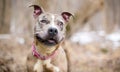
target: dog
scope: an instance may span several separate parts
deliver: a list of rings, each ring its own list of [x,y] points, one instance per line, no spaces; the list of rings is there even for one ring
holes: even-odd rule
[[[56,14],[45,12],[40,6],[36,5],[33,5],[29,6],[34,8],[34,12],[33,14],[36,24],[35,22],[34,33],[34,40],[32,46],[32,52],[35,59],[36,57],[37,61],[38,62],[34,63],[31,62],[29,57],[26,59],[30,60],[26,63],[28,63],[27,66],[29,70],[28,70],[29,72],[33,71],[38,72],[67,72],[67,61],[66,56],[64,50],[61,46],[61,45],[63,42],[65,38],[66,30],[67,23],[72,15],[71,13],[67,12],[63,12],[60,14]],[[35,64],[34,65],[34,66],[31,65]],[[32,57],[31,59],[33,59]]]

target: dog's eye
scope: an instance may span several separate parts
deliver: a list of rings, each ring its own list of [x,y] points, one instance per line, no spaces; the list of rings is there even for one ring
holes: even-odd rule
[[[48,24],[50,22],[47,20],[41,20],[42,23],[44,23]]]
[[[58,22],[59,27],[60,26],[63,26],[63,22]]]
[[[63,22],[58,22],[58,25],[61,29],[62,31],[63,27]]]

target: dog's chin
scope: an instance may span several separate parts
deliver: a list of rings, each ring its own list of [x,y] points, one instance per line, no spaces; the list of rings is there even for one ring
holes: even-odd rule
[[[35,36],[38,41],[43,44],[47,46],[54,46],[58,44],[59,42],[57,38],[48,38],[44,39],[37,35]]]

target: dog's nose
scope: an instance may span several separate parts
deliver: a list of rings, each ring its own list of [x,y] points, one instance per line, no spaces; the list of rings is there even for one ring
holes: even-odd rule
[[[57,35],[58,34],[58,30],[55,28],[49,28],[48,30],[48,34],[51,35]]]

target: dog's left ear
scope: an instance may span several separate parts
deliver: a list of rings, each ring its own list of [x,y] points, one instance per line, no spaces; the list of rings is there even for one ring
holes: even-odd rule
[[[62,14],[61,14],[65,21],[68,22],[68,20],[69,20],[71,16],[73,16],[71,13],[67,12],[62,12]]]
[[[34,7],[34,16],[33,14],[34,18],[37,18],[42,12],[43,14],[43,12],[42,8],[37,5],[32,5],[28,7]]]

